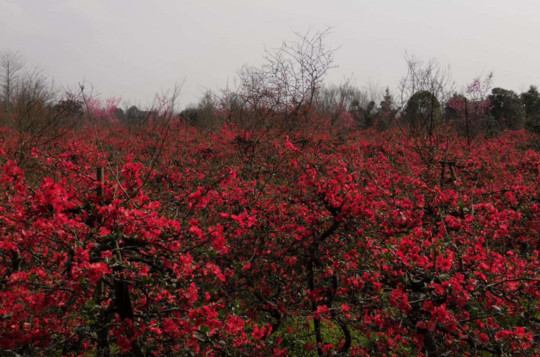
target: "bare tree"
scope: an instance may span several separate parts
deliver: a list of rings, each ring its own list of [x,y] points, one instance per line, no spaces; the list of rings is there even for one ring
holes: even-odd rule
[[[331,29],[327,29],[323,31],[312,33],[309,31],[305,34],[296,33],[297,40],[290,43],[285,42],[279,50],[275,52],[267,52],[265,57],[267,62],[265,69],[270,75],[270,83],[274,85],[276,89],[284,91],[285,99],[286,102],[292,104],[292,116],[295,120],[300,114],[300,109],[309,110],[311,106],[324,77],[329,69],[333,67],[334,51],[327,48],[325,43],[325,39]]]
[[[333,67],[335,49],[329,49],[325,41],[331,29],[326,29],[322,31],[308,31],[304,34],[295,33],[296,40],[288,42],[284,42],[280,48],[272,51],[266,49],[264,57],[265,63],[260,67],[244,66],[239,72],[239,84],[238,95],[234,97],[240,100],[243,106],[251,111],[258,113],[258,117],[264,122],[270,117],[275,120],[276,113],[280,114],[286,125],[290,128],[295,126],[300,121],[308,118],[318,91],[327,72]]]
[[[346,112],[350,112],[363,99],[363,94],[356,88],[351,85],[350,80],[347,80],[338,86],[334,85],[322,87],[319,91],[316,100],[316,106],[320,116],[329,118],[329,125],[332,132],[340,126],[343,117]]]
[[[329,126],[331,131],[336,133],[343,129],[349,130],[354,127],[359,128],[364,128],[371,127],[374,123],[375,117],[376,103],[380,102],[382,98],[382,90],[375,84],[371,83],[361,88],[357,87],[353,84],[351,79],[345,79],[339,86],[333,85],[323,87],[318,91],[316,99],[316,109],[320,116],[329,120]]]
[[[7,50],[0,52],[0,124],[11,127],[17,134],[18,145],[17,158],[20,165],[25,159],[30,148],[47,146],[65,134],[65,130],[73,124],[76,115],[64,105],[55,105],[57,94],[53,83],[38,67],[28,71],[25,67],[25,61],[19,53]]]
[[[438,62],[432,59],[425,63],[413,57],[406,56],[406,60],[408,69],[407,74],[400,82],[399,87],[401,95],[401,100],[402,116],[406,121],[409,127],[410,133],[417,135],[427,135],[429,138],[433,136],[435,128],[441,119],[440,112],[440,103],[445,103],[450,97],[453,91],[454,84],[451,78],[450,70],[441,68]]]
[[[24,74],[17,84],[17,90],[11,104],[12,110],[9,122],[10,126],[18,132],[18,154],[20,163],[24,160],[28,151],[32,148],[37,147],[44,147],[56,141],[66,134],[66,130],[72,127],[78,117],[76,112],[56,102],[57,92],[52,81],[37,68],[31,72]]]
[[[14,97],[17,90],[17,85],[22,75],[22,71],[24,67],[24,61],[22,57],[19,53],[8,50],[0,51],[0,102],[3,112],[7,115],[11,112]]]

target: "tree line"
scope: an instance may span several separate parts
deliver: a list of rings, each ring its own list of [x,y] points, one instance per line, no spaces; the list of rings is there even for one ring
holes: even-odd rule
[[[327,85],[324,81],[327,73],[335,67],[334,58],[335,49],[329,48],[325,40],[330,30],[310,31],[303,34],[297,33],[293,41],[284,42],[281,48],[264,52],[264,64],[258,67],[244,66],[238,71],[236,85],[219,92],[207,91],[197,104],[192,104],[172,116],[187,125],[212,130],[228,122],[246,129],[276,129],[290,131],[323,126],[334,134],[360,129],[373,128],[380,131],[397,128],[414,135],[432,136],[441,125],[449,126],[468,139],[482,133],[491,135],[507,129],[514,130],[525,128],[536,133],[540,133],[540,95],[536,86],[532,85],[523,94],[497,87],[491,88],[492,76],[473,80],[464,91],[457,92],[448,72],[435,61],[425,62],[406,56],[408,72],[399,84],[398,95],[393,95],[387,87],[384,91],[373,87],[359,88],[347,80],[338,85]],[[64,129],[84,125],[85,104],[79,93],[68,93],[58,90],[39,69],[28,70],[21,55],[11,51],[1,51],[0,56],[0,125],[14,128],[19,132],[33,136],[56,135]],[[159,117],[159,110],[152,108],[143,110],[133,106],[127,108],[112,108],[111,114],[118,121],[129,126],[142,126]]]

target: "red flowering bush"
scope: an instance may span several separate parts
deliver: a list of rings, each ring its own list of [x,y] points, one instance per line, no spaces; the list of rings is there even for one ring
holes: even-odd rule
[[[397,136],[364,131],[339,140],[320,133],[295,137],[261,136],[226,127],[216,134],[204,136],[194,131],[185,136],[185,128],[170,128],[179,135],[167,137],[143,130],[130,133],[120,127],[95,134],[74,132],[69,141],[45,149],[35,148],[22,167],[13,160],[16,149],[8,137],[0,148],[0,355],[133,356],[234,355],[533,355],[538,352],[540,247],[540,154],[525,147],[532,138],[522,132],[507,133],[498,138],[476,142],[465,151],[451,140],[430,147],[429,161],[417,145]],[[105,167],[106,176],[103,184],[94,179],[96,167]]]

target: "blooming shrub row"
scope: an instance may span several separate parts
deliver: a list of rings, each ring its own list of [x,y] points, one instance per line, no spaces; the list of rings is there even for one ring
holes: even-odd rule
[[[495,139],[478,140],[465,150],[456,137],[435,144],[411,142],[397,135],[362,132],[339,139],[320,134],[291,137],[252,134],[228,127],[210,136],[179,127],[170,134],[114,128],[93,133],[75,132],[65,142],[35,149],[17,162],[15,137],[5,131],[0,153],[0,354],[88,356],[286,355],[532,355],[539,352],[540,247],[540,154],[526,146],[533,138],[522,132],[509,132]],[[95,180],[96,167],[105,167],[106,177],[103,185]]]

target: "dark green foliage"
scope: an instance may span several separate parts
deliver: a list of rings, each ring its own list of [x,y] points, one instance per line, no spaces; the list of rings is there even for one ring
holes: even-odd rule
[[[203,97],[197,105],[190,105],[180,113],[180,116],[183,120],[185,124],[207,129],[212,129],[218,127],[221,123],[221,119],[219,113],[218,106],[212,92],[208,91],[204,95]],[[238,116],[243,117],[243,112],[241,106],[237,101],[229,100],[229,113],[235,112],[231,116]]]
[[[526,127],[536,133],[540,133],[540,94],[536,86],[531,85],[528,91],[521,93],[520,97],[524,107],[526,119]]]
[[[140,120],[141,114],[140,110],[135,106],[131,106],[126,112],[126,119],[129,124],[138,122]]]
[[[404,117],[409,127],[411,133],[416,135],[423,134],[431,135],[436,126],[441,123],[442,117],[442,113],[441,106],[437,98],[431,92],[424,90],[416,92],[408,101],[404,113]]]
[[[396,108],[393,97],[390,93],[389,88],[387,87],[384,94],[383,99],[380,103],[379,111],[376,114],[376,126],[378,130],[383,131],[387,129],[392,126],[393,122],[398,111]]]
[[[119,115],[123,116],[126,123],[130,126],[143,126],[149,123],[150,119],[158,117],[158,112],[153,110],[146,111],[137,109],[137,106],[131,106],[126,112],[124,116],[119,111],[115,111],[115,115]],[[119,119],[121,118],[117,116]]]
[[[66,115],[70,115],[76,117],[81,117],[84,112],[83,107],[83,103],[79,100],[67,99],[59,101],[55,106],[54,104],[54,109],[60,114]]]
[[[126,119],[126,114],[123,109],[120,108],[116,108],[114,112],[114,116],[121,121],[125,121]]]
[[[366,109],[365,116],[365,124],[367,127],[371,127],[373,124],[374,119],[373,117],[373,113],[375,106],[376,105],[374,101],[370,101]]]
[[[491,103],[491,113],[493,117],[498,123],[500,127],[515,130],[521,128],[525,121],[525,112],[523,104],[519,96],[515,92],[501,88],[494,88],[488,98]]]

